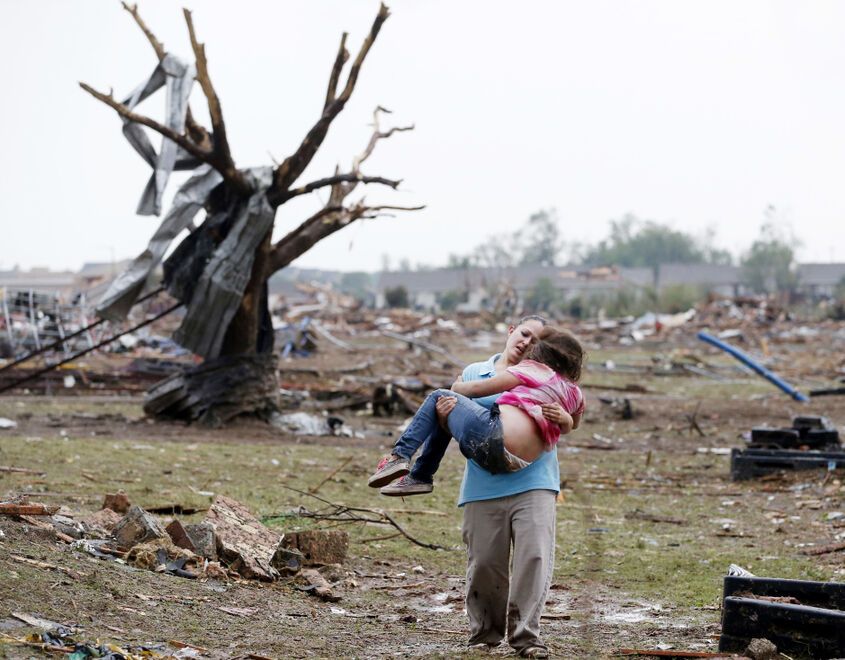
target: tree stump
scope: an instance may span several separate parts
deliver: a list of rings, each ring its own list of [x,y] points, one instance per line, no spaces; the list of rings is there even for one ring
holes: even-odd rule
[[[212,426],[220,426],[239,415],[250,414],[266,418],[278,409],[278,385],[275,356],[271,354],[244,354],[217,358],[174,374],[151,387],[145,396],[144,409],[146,414],[155,417],[195,421]]]

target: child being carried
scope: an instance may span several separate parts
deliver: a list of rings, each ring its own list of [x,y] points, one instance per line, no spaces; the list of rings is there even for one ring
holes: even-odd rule
[[[462,454],[493,474],[524,469],[544,452],[554,448],[561,434],[578,427],[584,410],[584,397],[577,383],[580,378],[584,351],[577,339],[571,333],[546,326],[538,335],[525,358],[519,363],[488,379],[453,383],[451,390],[438,389],[428,396],[394,446],[391,454],[383,458],[367,483],[372,487],[382,487],[410,472],[410,461],[417,449],[426,443],[432,443],[440,432],[435,403],[442,397],[456,397],[456,404],[447,419],[449,432],[457,440]],[[551,404],[559,404],[566,412],[565,420],[559,424],[550,421],[544,416],[543,408]],[[501,393],[490,411],[471,399],[492,395]],[[383,494],[411,494],[431,492],[432,486],[414,491],[393,493],[386,489]],[[440,443],[442,454],[448,443]]]

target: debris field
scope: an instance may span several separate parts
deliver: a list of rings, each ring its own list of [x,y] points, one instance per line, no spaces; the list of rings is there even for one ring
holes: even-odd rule
[[[31,658],[50,646],[81,658],[120,652],[126,657],[484,657],[487,653],[466,649],[460,511],[456,506],[464,459],[451,447],[430,496],[389,499],[366,487],[366,477],[429,389],[449,385],[465,363],[487,357],[500,348],[507,328],[482,315],[446,318],[405,311],[376,312],[357,308],[341,297],[314,289],[312,303],[284,309],[287,325],[278,327],[280,410],[266,419],[235,418],[217,426],[155,419],[132,376],[119,386],[130,365],[165,378],[168,364],[189,359],[142,341],[113,353],[97,352],[65,367],[75,384],[36,379],[0,397],[0,655]],[[823,417],[829,439],[845,430],[845,398],[832,393],[795,400],[722,351],[695,338],[704,330],[744,351],[801,392],[836,391],[845,373],[845,323],[794,320],[757,302],[713,301],[687,315],[566,323],[586,344],[591,359],[582,382],[589,403],[584,423],[558,446],[561,470],[555,575],[544,615],[544,635],[557,657],[718,654],[724,578],[731,563],[761,578],[845,582],[845,509],[842,462],[779,465],[732,479],[732,451],[755,451],[781,437],[792,444],[763,450],[810,452],[795,419]]]

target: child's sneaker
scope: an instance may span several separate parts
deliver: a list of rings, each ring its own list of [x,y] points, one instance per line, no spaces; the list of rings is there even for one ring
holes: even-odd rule
[[[394,483],[384,486],[380,491],[381,495],[394,496],[406,496],[430,493],[433,489],[433,484],[431,483],[418,480],[409,475],[403,477]]]
[[[402,477],[410,472],[410,464],[408,460],[394,455],[388,455],[381,459],[376,470],[371,476],[367,482],[370,487],[377,488],[385,486],[397,478]]]

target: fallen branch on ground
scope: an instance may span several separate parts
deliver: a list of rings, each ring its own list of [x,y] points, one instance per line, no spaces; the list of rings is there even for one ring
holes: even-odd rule
[[[334,503],[317,495],[287,486],[282,487],[302,495],[314,498],[326,504],[328,509],[321,511],[310,511],[304,507],[300,507],[300,516],[323,520],[357,522],[362,522],[368,524],[392,525],[402,536],[418,546],[434,550],[447,550],[448,548],[436,544],[423,542],[413,537],[389,514],[383,510],[353,507]]]

